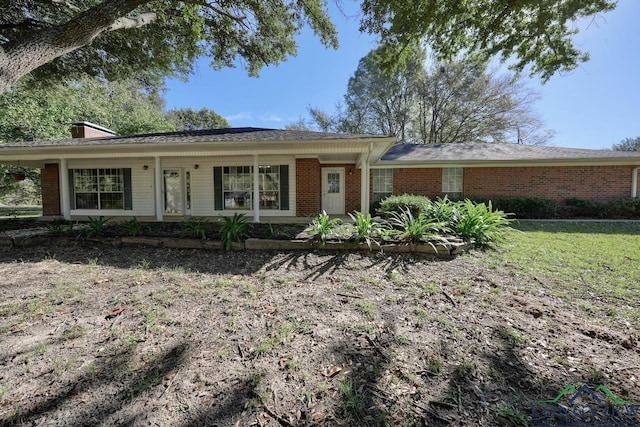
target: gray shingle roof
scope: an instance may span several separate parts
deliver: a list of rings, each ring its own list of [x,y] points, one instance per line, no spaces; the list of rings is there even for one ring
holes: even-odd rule
[[[529,161],[593,159],[640,159],[640,152],[628,152],[604,150],[565,148],[546,146],[532,146],[516,144],[499,143],[460,143],[458,144],[397,144],[391,147],[382,158],[381,161],[406,162],[460,162],[503,161]]]
[[[346,140],[380,138],[388,138],[388,136],[343,134],[292,130],[283,130],[245,127],[243,128],[229,128],[143,134],[127,136],[114,136],[84,139],[80,138],[51,141],[36,141],[4,144],[0,144],[0,149],[7,147],[49,147],[111,145],[148,144],[186,143],[227,142],[258,141],[269,141],[273,142],[284,141]]]

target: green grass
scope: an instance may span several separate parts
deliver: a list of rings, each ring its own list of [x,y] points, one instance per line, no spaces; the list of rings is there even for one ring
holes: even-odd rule
[[[635,307],[640,301],[640,222],[631,222],[522,221],[514,225],[515,230],[507,236],[507,241],[500,246],[497,252],[488,251],[482,254],[493,268],[523,278],[523,284],[538,289],[544,287],[544,291],[565,299],[602,297],[617,306],[624,305]],[[622,310],[625,316],[631,316],[635,322],[640,322],[640,315],[633,310]]]
[[[34,207],[0,207],[0,218],[5,218],[28,217],[37,217],[42,216],[42,208],[38,206]]]

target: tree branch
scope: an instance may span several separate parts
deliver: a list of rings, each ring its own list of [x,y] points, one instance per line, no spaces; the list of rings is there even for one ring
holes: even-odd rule
[[[139,28],[149,24],[153,22],[157,19],[157,14],[152,12],[144,13],[134,17],[122,17],[117,20],[109,27],[107,31],[112,31],[124,29],[128,29]]]
[[[75,12],[81,12],[81,9],[69,1],[63,0],[51,0],[52,3],[57,4],[64,6],[65,6],[69,9]]]
[[[29,18],[28,18],[20,22],[14,23],[8,23],[0,24],[0,30],[11,29],[18,29],[16,28],[25,29],[40,29],[44,27],[50,26],[50,24],[44,22]]]
[[[248,17],[244,16],[236,16],[214,6],[207,1],[193,0],[184,0],[184,3],[192,4],[200,6],[211,10],[218,14],[222,15],[228,18],[237,22],[242,23]]]

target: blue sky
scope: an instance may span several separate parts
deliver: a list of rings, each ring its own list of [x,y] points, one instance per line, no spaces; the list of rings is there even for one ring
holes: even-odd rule
[[[211,70],[206,59],[199,61],[195,72],[187,82],[168,80],[166,98],[168,109],[187,107],[198,109],[205,107],[214,110],[226,118],[232,126],[244,126],[280,128],[305,116],[309,105],[332,112],[345,93],[348,81],[356,69],[359,59],[375,47],[375,39],[358,32],[358,17],[345,16],[332,7],[331,16],[339,31],[340,46],[339,50],[325,49],[308,29],[300,35],[298,55],[277,66],[270,66],[262,70],[259,78],[251,78],[241,67],[216,71]],[[640,13],[640,0],[621,0],[615,11],[598,16],[593,22],[582,23],[583,30],[574,38],[578,47],[589,52],[592,59],[566,75],[556,75],[543,85],[537,77],[528,80],[529,86],[540,94],[541,99],[533,106],[548,127],[557,133],[551,145],[581,148],[608,148],[625,138],[640,136],[640,27],[637,23]],[[356,3],[343,2],[344,6],[352,7],[353,13],[357,12]]]

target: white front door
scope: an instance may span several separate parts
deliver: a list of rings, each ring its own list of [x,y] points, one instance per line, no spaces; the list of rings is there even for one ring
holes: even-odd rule
[[[182,174],[180,169],[165,169],[163,172],[164,200],[164,213],[171,215],[184,215],[184,196],[182,180]]]
[[[322,169],[322,210],[328,214],[339,215],[345,215],[345,168],[330,168],[326,167]]]

